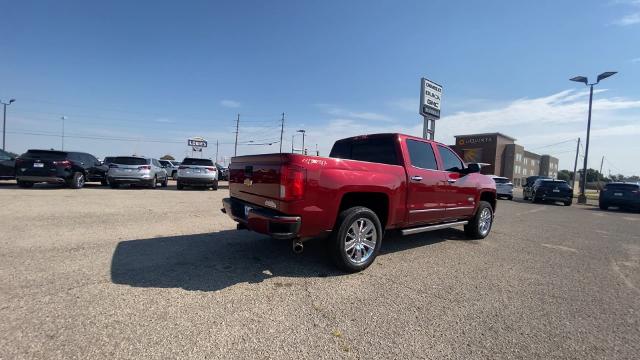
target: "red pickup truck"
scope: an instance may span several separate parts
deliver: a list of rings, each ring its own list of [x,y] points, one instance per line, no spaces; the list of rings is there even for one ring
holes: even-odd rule
[[[496,189],[492,179],[479,173],[480,167],[477,163],[465,165],[455,152],[443,144],[403,134],[375,134],[342,139],[335,143],[328,158],[295,154],[269,154],[234,157],[231,161],[229,179],[230,197],[223,199],[223,212],[238,222],[238,229],[247,229],[279,239],[292,239],[294,251],[302,251],[304,240],[317,237],[329,237],[330,252],[337,265],[347,271],[361,271],[370,265],[378,254],[385,230],[398,229],[404,235],[462,225],[468,237],[479,239],[486,237],[490,232],[496,207]]]

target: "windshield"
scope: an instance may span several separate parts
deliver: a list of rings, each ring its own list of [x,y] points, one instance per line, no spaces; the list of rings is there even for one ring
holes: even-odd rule
[[[148,163],[147,159],[135,157],[116,157],[113,161],[112,163],[116,164],[125,165],[147,165]]]
[[[185,158],[182,163],[181,165],[186,165],[205,166],[213,166],[213,161],[209,159],[186,158]]]

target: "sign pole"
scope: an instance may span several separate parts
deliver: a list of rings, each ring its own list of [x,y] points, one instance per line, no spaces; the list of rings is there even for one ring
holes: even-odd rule
[[[435,140],[435,123],[440,117],[440,111],[442,99],[442,86],[425,78],[421,78],[421,86],[420,107],[419,112],[423,117],[423,138],[430,140]]]

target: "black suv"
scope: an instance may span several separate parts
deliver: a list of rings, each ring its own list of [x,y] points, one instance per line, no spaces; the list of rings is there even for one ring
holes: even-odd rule
[[[617,182],[615,183],[608,183],[600,193],[599,198],[599,207],[604,210],[608,209],[610,206],[614,206],[622,208],[640,209],[640,183],[635,183]]]
[[[570,206],[572,204],[573,190],[566,181],[560,180],[542,179],[538,179],[533,184],[530,196],[532,202],[543,202],[547,201],[556,202],[563,202],[565,206]]]
[[[104,185],[107,185],[106,173],[108,170],[108,166],[101,164],[93,155],[80,152],[69,152],[49,150],[29,150],[16,159],[15,170],[16,168],[16,179],[20,187],[29,188],[39,182],[66,184],[70,187],[76,189],[82,188],[86,181],[95,181],[100,182]]]
[[[15,158],[10,154],[0,149],[0,180],[15,179]]]
[[[551,179],[550,177],[544,176],[530,176],[526,178],[526,182],[523,186],[523,196],[524,200],[530,200],[533,188],[534,183],[539,179]]]

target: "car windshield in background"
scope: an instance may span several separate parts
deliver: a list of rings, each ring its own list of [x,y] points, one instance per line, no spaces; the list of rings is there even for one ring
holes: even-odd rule
[[[205,166],[213,166],[213,161],[209,159],[203,159],[187,158],[186,160],[185,158],[181,165],[186,165]]]
[[[116,164],[125,165],[147,165],[147,160],[143,158],[133,157],[116,157],[113,161],[112,163]]]
[[[21,158],[31,159],[54,160],[52,161],[61,160],[65,160],[69,153],[58,151],[34,150],[30,150],[21,156]]]
[[[608,184],[604,187],[608,190],[625,190],[630,191],[639,190],[640,188],[640,184],[626,183],[622,183],[618,184]]]
[[[507,178],[493,178],[493,179],[496,184],[505,184],[510,182],[511,181]]]

